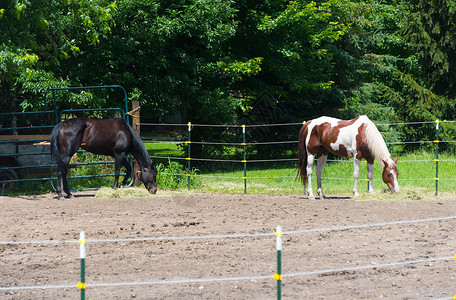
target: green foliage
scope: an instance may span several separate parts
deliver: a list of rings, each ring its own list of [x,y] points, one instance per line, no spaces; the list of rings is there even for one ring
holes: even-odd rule
[[[42,107],[42,94],[50,87],[120,84],[126,88],[130,97],[141,101],[142,117],[159,122],[168,116],[176,115],[193,123],[216,124],[245,124],[299,122],[322,115],[350,118],[363,113],[380,122],[396,122],[431,121],[438,119],[454,119],[456,90],[455,81],[456,43],[454,37],[455,1],[390,1],[320,0],[316,1],[188,0],[169,1],[153,0],[33,1],[0,1],[0,103],[6,110],[13,109],[17,99],[22,98],[21,110],[36,110]],[[118,91],[112,90],[100,92],[94,90],[79,92],[58,92],[58,109],[81,108],[120,107]],[[250,133],[251,142],[267,136],[282,140],[294,138],[295,131],[267,128]],[[432,139],[432,129],[404,127],[399,135],[410,140],[420,135]],[[204,128],[195,133],[195,138],[225,135],[228,141],[231,133]],[[281,152],[281,148],[248,149],[253,153],[265,152],[274,155]],[[195,154],[211,151],[195,145]],[[449,139],[454,129],[447,129]],[[223,155],[224,149],[214,149]]]
[[[402,31],[405,40],[410,43],[415,50],[419,59],[422,70],[426,76],[422,78],[428,83],[437,94],[452,97],[456,96],[455,73],[456,63],[454,59],[456,55],[456,42],[454,38],[454,32],[456,28],[454,21],[456,15],[455,2],[451,0],[439,1],[434,0],[428,1],[421,0],[417,1],[410,1],[410,12],[404,22],[404,27]]]
[[[108,33],[113,25],[112,14],[116,8],[114,3],[102,7],[97,3],[82,1],[3,1],[0,5],[0,28],[0,39],[3,43],[0,47],[0,96],[0,103],[9,108],[14,108],[14,100],[21,95],[27,96],[41,94],[49,87],[59,87],[67,85],[71,74],[63,72],[62,66],[68,59],[79,55],[84,44],[99,44],[100,36]],[[36,107],[39,103],[29,103],[27,99],[24,107]]]
[[[51,182],[49,181],[25,181],[18,183],[18,186],[14,188],[9,192],[4,194],[6,196],[29,195],[43,194],[46,193],[54,192],[54,190]],[[55,187],[55,182],[54,185]]]
[[[157,186],[159,189],[170,190],[182,189],[188,187],[188,174],[182,165],[178,163],[169,160],[167,166],[163,164],[158,164],[157,167],[158,172],[157,179]],[[194,169],[189,173],[190,177],[190,184],[192,188],[197,188],[201,186],[201,181],[199,177],[195,176],[198,172],[198,170]]]
[[[70,168],[69,176],[80,176],[95,175],[94,177],[80,178],[74,178],[69,180],[69,184],[71,189],[76,189],[99,188],[105,186],[112,187],[114,183],[114,176],[98,176],[101,175],[114,174],[114,163],[106,164],[96,164],[96,162],[107,162],[112,161],[112,158],[105,156],[92,154],[87,152],[77,153],[77,163],[90,163],[86,165],[77,165],[76,167]],[[119,183],[121,182],[122,178],[120,178]]]
[[[235,12],[231,1],[180,1],[174,2],[121,0],[116,2],[117,9],[113,16],[119,26],[112,29],[111,35],[101,40],[100,45],[92,45],[87,48],[91,55],[81,56],[75,58],[86,67],[79,70],[73,70],[82,81],[90,85],[94,81],[107,84],[120,83],[129,90],[135,90],[135,94],[141,93],[141,104],[142,112],[154,116],[172,114],[179,111],[183,114],[192,116],[192,122],[201,122],[205,120],[212,123],[216,120],[230,122],[234,120],[236,111],[242,103],[233,100],[225,78],[219,75],[224,72],[228,76],[252,76],[258,67],[257,59],[236,59],[226,55],[228,39],[236,32],[236,24],[233,19]],[[100,66],[106,66],[103,72],[99,72]]]
[[[261,70],[261,64],[264,58],[260,57],[257,57],[244,62],[236,61],[230,61],[226,62],[222,61],[218,62],[218,67],[223,71],[225,76],[231,77],[235,81],[242,80],[243,76],[241,75],[257,75]]]
[[[338,1],[319,2],[291,1],[283,11],[275,12],[273,16],[266,14],[263,19],[258,25],[258,29],[265,34],[270,41],[269,45],[270,51],[269,55],[273,56],[275,60],[264,63],[264,72],[270,72],[279,80],[285,82],[291,92],[323,91],[330,88],[334,83],[332,76],[333,72],[333,54],[330,45],[339,40],[349,29],[349,25],[335,19],[333,15],[333,7]]]

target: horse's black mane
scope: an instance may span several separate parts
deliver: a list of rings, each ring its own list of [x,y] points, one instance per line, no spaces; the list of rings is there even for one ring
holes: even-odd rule
[[[133,139],[133,154],[137,160],[141,167],[150,167],[152,163],[152,159],[151,159],[147,150],[139,135],[135,132],[131,126],[127,124],[127,126],[129,129],[132,135]]]

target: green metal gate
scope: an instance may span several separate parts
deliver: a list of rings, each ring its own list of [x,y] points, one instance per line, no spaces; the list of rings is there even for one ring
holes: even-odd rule
[[[108,85],[104,86],[73,87],[48,89],[44,96],[44,111],[18,112],[0,113],[0,119],[13,118],[17,119],[17,126],[0,126],[0,195],[13,190],[26,182],[44,182],[48,181],[52,183],[56,181],[55,174],[55,163],[51,158],[49,140],[50,133],[55,125],[61,121],[62,115],[67,114],[75,116],[79,113],[100,111],[109,112],[118,112],[122,118],[129,122],[129,118],[126,113],[128,110],[128,100],[126,91],[121,85]],[[117,108],[101,108],[67,109],[59,110],[57,92],[66,90],[71,91],[98,89],[107,89],[110,88],[121,89],[123,96],[124,103]],[[70,167],[77,168],[82,166],[103,165],[113,164],[113,161],[99,161],[97,162],[79,162],[70,164]],[[108,177],[114,176],[113,173],[103,174],[68,176],[68,179]],[[38,116],[43,116],[44,123],[36,124],[28,124],[23,120],[28,120],[32,115],[36,120]],[[52,109],[48,109],[48,95],[52,95],[53,102]],[[83,150],[78,150],[78,154],[84,152]],[[132,178],[129,184],[130,186],[134,180]],[[132,160],[130,156],[130,164]]]

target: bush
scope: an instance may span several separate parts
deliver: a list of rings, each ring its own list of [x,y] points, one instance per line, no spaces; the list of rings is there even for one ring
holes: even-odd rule
[[[168,160],[168,165],[160,164],[157,165],[158,174],[157,177],[157,185],[160,189],[171,190],[186,188],[188,187],[188,178],[187,173],[183,165],[179,164],[179,163]],[[199,187],[201,186],[201,179],[193,175],[197,175],[198,170],[194,169],[190,173],[190,183],[192,188]]]

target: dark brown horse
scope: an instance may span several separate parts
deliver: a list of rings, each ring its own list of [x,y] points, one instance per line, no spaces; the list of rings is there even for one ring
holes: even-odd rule
[[[141,174],[140,178],[149,192],[155,194],[157,190],[156,182],[157,170],[144,145],[141,139],[133,129],[122,119],[117,118],[101,120],[102,119],[91,119],[73,118],[59,123],[54,128],[51,134],[51,153],[57,163],[57,192],[59,200],[64,199],[61,192],[63,182],[63,188],[69,198],[72,198],[66,178],[69,164],[71,158],[80,147],[85,150],[95,154],[107,155],[112,156],[115,160],[115,175],[114,188],[118,188],[118,182],[122,164],[126,169],[126,175],[122,182],[122,186],[126,185],[128,179],[131,175],[132,171],[130,165],[126,159],[126,156],[131,153],[140,166]]]
[[[355,196],[359,196],[357,186],[359,175],[359,169],[362,157],[367,160],[367,164],[369,184],[368,187],[369,192],[373,192],[373,163],[376,158],[379,162],[383,169],[382,178],[391,191],[395,193],[399,192],[397,161],[397,156],[393,161],[381,134],[378,130],[373,122],[366,116],[360,116],[351,120],[342,120],[329,117],[322,117],[306,122],[301,129],[299,133],[298,167],[303,184],[308,186],[308,192],[309,198],[314,199],[311,182],[311,178],[315,156],[319,156],[316,170],[317,176],[317,192],[321,198],[323,195],[321,181],[322,171],[329,153],[345,157],[353,156],[354,160],[354,181],[353,192]]]

